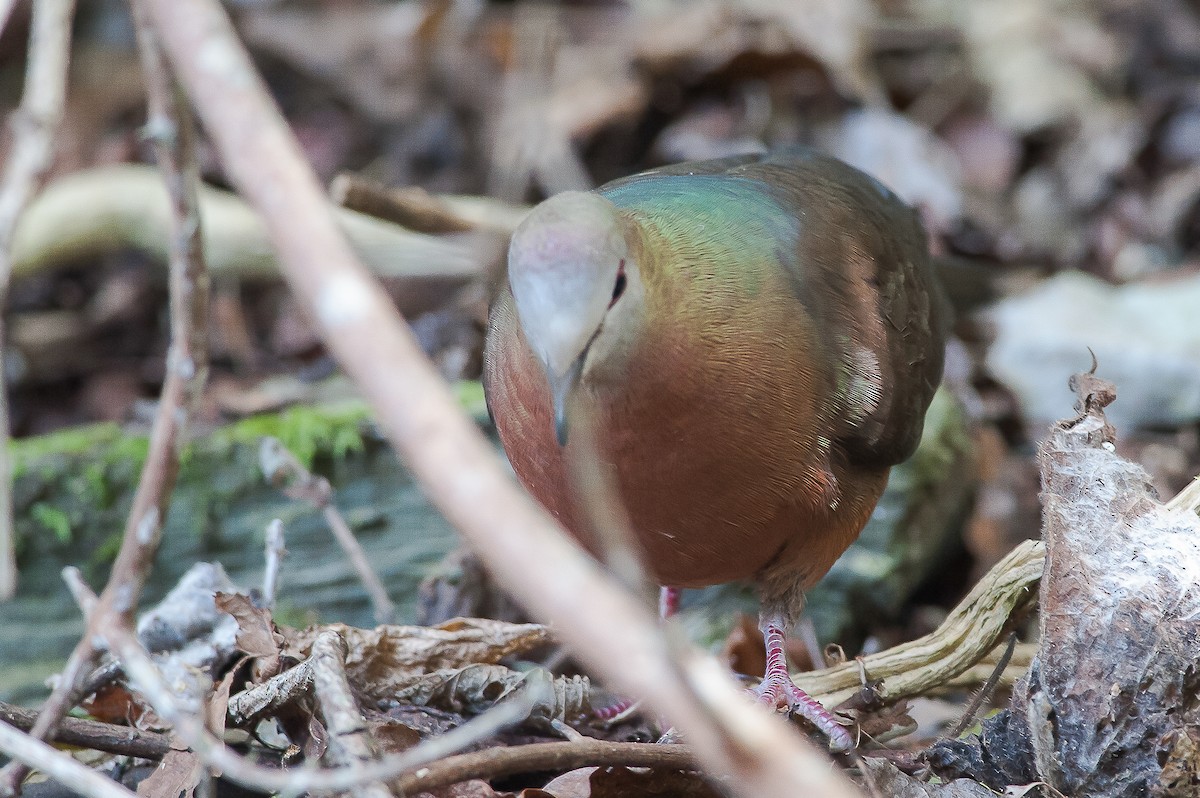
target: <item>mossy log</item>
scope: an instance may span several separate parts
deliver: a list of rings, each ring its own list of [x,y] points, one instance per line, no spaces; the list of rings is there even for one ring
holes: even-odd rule
[[[260,583],[265,525],[277,516],[286,523],[288,556],[284,563],[278,618],[299,625],[318,618],[370,626],[373,621],[368,600],[348,562],[340,554],[317,510],[286,498],[264,482],[258,466],[258,443],[266,434],[280,439],[307,465],[332,480],[337,502],[398,606],[402,620],[411,620],[419,579],[457,542],[452,529],[428,504],[386,444],[376,435],[364,404],[351,401],[252,417],[193,439],[186,447],[161,549],[142,604],[155,603],[195,561],[220,561],[236,583],[249,587]],[[59,576],[62,566],[79,565],[92,585],[101,586],[116,551],[147,445],[145,433],[103,423],[12,443],[20,584],[16,599],[0,606],[0,700],[33,701],[43,693],[42,680],[57,670],[82,631],[80,616]],[[478,383],[463,383],[463,405],[477,416],[487,417]]]

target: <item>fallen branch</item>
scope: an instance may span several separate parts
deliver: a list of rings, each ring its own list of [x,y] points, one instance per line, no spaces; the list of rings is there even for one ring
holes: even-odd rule
[[[28,207],[17,228],[13,242],[13,276],[21,278],[64,263],[98,260],[102,254],[128,249],[138,250],[157,260],[166,261],[169,235],[169,207],[158,170],[148,166],[122,165],[80,171],[52,181]],[[483,274],[491,248],[481,247],[471,235],[436,237],[410,232],[395,225],[354,211],[338,210],[338,224],[368,268],[380,276],[402,278],[433,278],[465,281]],[[205,186],[199,188],[200,216],[204,231],[204,253],[213,275],[250,279],[279,279],[279,269],[268,233],[261,218],[243,200],[228,192]]]
[[[87,719],[69,717],[62,720],[52,738],[53,742],[124,756],[129,756],[147,759],[159,759],[172,747],[168,735]],[[0,721],[27,732],[37,719],[37,712],[10,705],[0,702]]]
[[[265,717],[277,714],[281,709],[311,695],[313,679],[313,664],[311,659],[305,659],[294,666],[253,687],[244,690],[230,697],[227,708],[228,725],[238,727],[247,726]]]

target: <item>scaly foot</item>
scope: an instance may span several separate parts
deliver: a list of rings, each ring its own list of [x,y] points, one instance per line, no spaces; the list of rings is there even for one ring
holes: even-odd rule
[[[763,680],[752,692],[760,702],[772,709],[784,708],[788,713],[801,715],[830,739],[830,751],[840,753],[854,749],[854,741],[847,729],[838,723],[832,714],[793,682],[788,671],[784,651],[784,627],[781,619],[773,617],[763,617],[760,624],[765,640],[767,666]]]

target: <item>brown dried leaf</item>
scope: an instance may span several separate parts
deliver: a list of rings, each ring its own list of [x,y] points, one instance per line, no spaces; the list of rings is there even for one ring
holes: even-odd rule
[[[191,798],[203,774],[203,768],[199,757],[191,750],[172,748],[162,759],[153,774],[138,784],[137,794],[146,798]]]
[[[102,687],[80,705],[94,718],[104,722],[122,725],[126,724],[139,726],[141,721],[148,713],[147,708],[122,684],[109,684]]]
[[[289,6],[247,8],[239,20],[239,29],[252,46],[336,87],[358,110],[379,121],[411,120],[417,115],[429,66],[426,49],[417,44],[417,37],[429,38],[441,15],[430,14],[429,4],[400,3],[379,5],[369,4],[325,9]]]
[[[585,767],[566,772],[556,777],[546,784],[539,790],[526,790],[521,793],[521,798],[588,798],[592,795],[591,776],[598,769],[595,767]]]
[[[955,3],[976,75],[990,90],[992,111],[999,120],[1012,129],[1024,133],[1061,122],[1080,119],[1102,105],[1103,99],[1093,76],[1066,44],[1069,40],[1096,53],[1113,53],[1113,62],[1121,58],[1122,49],[1113,37],[1099,26],[1089,5],[1065,0],[976,0],[970,3]],[[1098,64],[1103,69],[1111,64]]]
[[[514,624],[483,619],[460,619],[449,621],[436,627],[384,625],[371,629],[360,629],[339,624],[288,632],[288,650],[300,659],[305,658],[316,635],[328,629],[337,631],[346,640],[349,651],[346,661],[347,676],[367,695],[376,698],[389,697],[416,677],[431,671],[460,668],[470,664],[493,664],[510,655],[526,651],[551,641],[547,627],[536,624]]]
[[[724,794],[698,773],[670,770],[617,767],[596,768],[591,775],[591,789],[590,798],[673,798],[678,795],[690,798],[719,798]]]
[[[722,657],[734,672],[752,676],[760,676],[765,672],[766,662],[765,651],[762,634],[758,629],[756,621],[749,614],[741,613],[722,646]]]
[[[422,739],[419,731],[407,725],[400,721],[385,715],[376,715],[367,719],[369,730],[369,736],[380,753],[399,753],[408,750],[418,744]]]
[[[1155,798],[1186,798],[1200,794],[1200,727],[1190,726],[1175,731],[1164,740],[1164,746],[1167,750],[1166,759],[1159,781],[1153,792]]]
[[[279,656],[282,639],[275,633],[273,621],[269,609],[255,606],[247,595],[236,593],[216,593],[214,600],[218,609],[234,617],[238,621],[239,631],[237,637],[238,648],[250,656],[267,658]]]
[[[205,706],[206,727],[219,737],[223,734],[226,727],[228,705],[233,683],[239,676],[241,668],[236,666],[229,669],[222,679],[215,687]]]
[[[864,738],[879,743],[887,742],[912,733],[917,729],[917,722],[909,715],[909,703],[904,700],[881,708],[855,712],[857,725]]]

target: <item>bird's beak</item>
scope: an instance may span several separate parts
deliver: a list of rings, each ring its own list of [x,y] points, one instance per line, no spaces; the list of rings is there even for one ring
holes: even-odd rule
[[[548,374],[548,380],[552,399],[555,430],[557,441],[560,447],[564,447],[567,443],[568,435],[568,414],[570,402],[579,382],[587,351],[586,347],[576,358],[564,374],[560,375]]]

